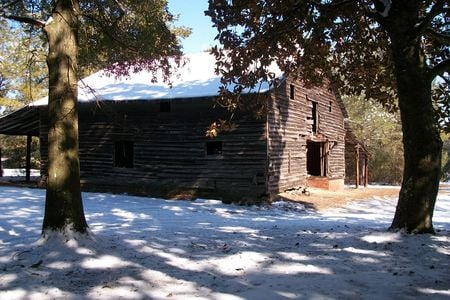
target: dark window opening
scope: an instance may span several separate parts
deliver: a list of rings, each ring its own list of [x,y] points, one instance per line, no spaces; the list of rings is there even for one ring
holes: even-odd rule
[[[210,141],[206,143],[206,154],[209,155],[221,155],[222,153],[222,141]]]
[[[291,84],[290,87],[290,99],[295,99],[295,86]]]
[[[307,141],[307,173],[312,176],[327,176],[327,154],[325,150],[327,144],[322,142],[317,142]]]
[[[126,168],[133,168],[134,166],[134,143],[131,141],[116,141],[114,144],[114,165],[115,167]]]
[[[316,102],[312,102],[311,116],[312,120],[312,131],[313,133],[317,133],[318,129],[318,112],[317,107],[318,109],[318,103]]]
[[[171,112],[171,102],[169,101],[160,101],[160,112]]]
[[[311,125],[311,130],[313,134],[318,133],[318,103],[316,102],[311,101],[310,104],[310,115],[308,116],[307,117],[308,124]]]
[[[254,178],[254,182],[255,184],[260,186],[261,185],[265,185],[266,183],[266,177],[264,172],[260,172],[256,173],[256,174]]]
[[[332,112],[332,101],[330,101],[329,104],[329,112]]]

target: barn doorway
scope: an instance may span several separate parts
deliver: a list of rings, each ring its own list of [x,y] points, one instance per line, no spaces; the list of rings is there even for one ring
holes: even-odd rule
[[[307,141],[307,174],[313,176],[323,176],[321,177],[327,176],[327,157],[325,149],[327,143],[323,142],[319,142]]]

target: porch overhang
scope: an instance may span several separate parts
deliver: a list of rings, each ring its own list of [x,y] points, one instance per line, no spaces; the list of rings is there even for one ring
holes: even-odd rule
[[[0,118],[0,134],[11,135],[24,136],[39,136],[40,117],[39,116],[39,106],[26,106]]]

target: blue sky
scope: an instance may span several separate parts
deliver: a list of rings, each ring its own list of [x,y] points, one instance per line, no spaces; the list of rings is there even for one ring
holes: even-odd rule
[[[179,15],[179,20],[174,24],[176,25],[189,27],[193,30],[191,36],[183,40],[183,49],[185,53],[199,52],[217,43],[213,40],[217,33],[216,29],[212,27],[212,24],[209,17],[205,16],[204,12],[208,7],[208,0],[168,0],[169,10],[173,15]]]

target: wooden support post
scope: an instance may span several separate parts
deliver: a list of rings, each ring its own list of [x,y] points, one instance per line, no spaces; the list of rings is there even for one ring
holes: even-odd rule
[[[31,135],[27,135],[27,139],[26,154],[26,181],[27,183],[30,182],[31,164],[31,151],[32,137]]]
[[[367,157],[367,153],[365,159],[364,177],[364,186],[367,187],[369,182],[368,178],[369,174],[368,167],[369,162],[369,158]]]
[[[2,162],[1,157],[2,159],[2,149],[0,145],[0,177],[3,177],[3,173]]]
[[[360,170],[359,163],[360,159],[359,154],[359,146],[358,144],[355,148],[355,187],[356,189],[359,187],[360,179]]]
[[[324,144],[321,144],[320,147],[320,155],[319,153],[320,157],[320,176],[325,176],[324,173]]]

